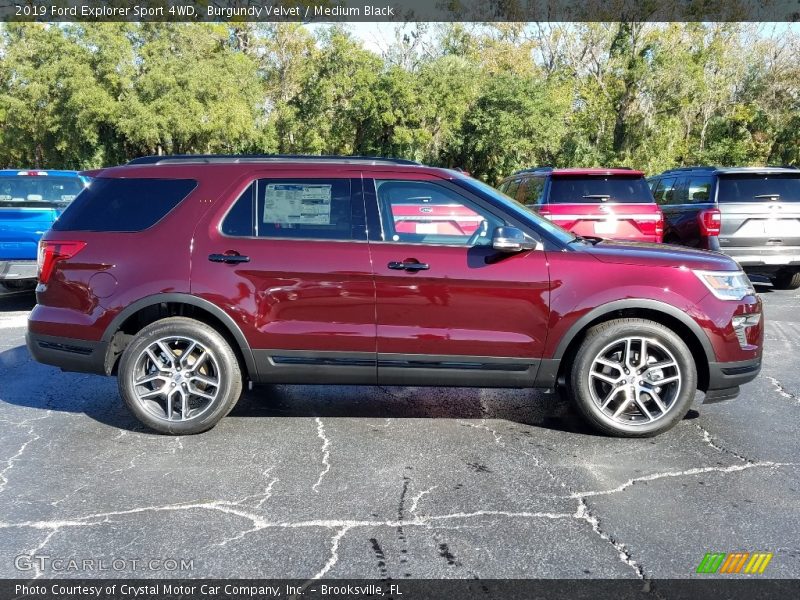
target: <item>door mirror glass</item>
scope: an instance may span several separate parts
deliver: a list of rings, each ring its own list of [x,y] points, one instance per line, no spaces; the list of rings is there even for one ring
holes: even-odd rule
[[[535,240],[525,235],[523,231],[515,227],[507,226],[500,226],[495,229],[492,238],[492,246],[496,251],[511,253],[537,249],[538,245]]]

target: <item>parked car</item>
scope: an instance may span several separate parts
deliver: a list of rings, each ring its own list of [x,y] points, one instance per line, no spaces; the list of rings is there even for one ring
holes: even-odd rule
[[[663,217],[653,198],[642,172],[629,169],[556,169],[545,167],[520,171],[502,181],[498,187],[504,193],[536,212],[577,235],[589,237],[597,236],[617,240],[661,243],[663,231]]]
[[[83,188],[87,180],[74,171],[34,170],[0,170],[0,291],[33,288],[37,277],[37,247],[40,237],[52,224],[60,213]]]
[[[687,167],[667,171],[647,180],[665,216],[665,242],[724,252],[738,261],[746,272],[767,275],[777,289],[800,289],[800,170],[792,168],[743,168]]]
[[[621,436],[649,436],[670,428],[683,417],[700,388],[710,402],[736,396],[740,385],[755,378],[761,367],[763,327],[761,301],[735,262],[725,255],[683,248],[579,238],[468,175],[399,160],[352,157],[173,156],[143,158],[95,173],[97,178],[66,210],[42,240],[37,304],[29,317],[27,343],[35,360],[71,371],[116,375],[123,400],[142,422],[161,433],[186,434],[208,430],[233,409],[245,383],[338,384],[563,388],[597,430]],[[481,218],[477,227],[409,228],[408,213],[435,205]]]

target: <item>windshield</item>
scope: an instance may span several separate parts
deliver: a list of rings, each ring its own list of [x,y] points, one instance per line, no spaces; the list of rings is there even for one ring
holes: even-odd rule
[[[653,203],[654,199],[645,179],[641,176],[629,177],[617,175],[611,176],[551,177],[549,200],[550,204],[575,203]]]
[[[0,177],[0,206],[7,207],[13,207],[64,206],[72,201],[84,188],[83,181],[77,176],[60,176],[40,175],[36,176],[22,175],[17,175],[6,177]]]
[[[511,212],[520,219],[531,223],[540,230],[542,230],[560,242],[565,244],[575,240],[577,236],[562,228],[551,221],[533,212],[525,206],[496,189],[480,181],[473,178],[462,178],[458,177],[455,182],[474,189],[483,195],[487,195],[498,201]]]
[[[725,175],[719,177],[718,202],[756,202],[760,201],[787,202],[800,202],[800,173],[796,174],[772,174],[768,175],[762,174],[747,174]]]

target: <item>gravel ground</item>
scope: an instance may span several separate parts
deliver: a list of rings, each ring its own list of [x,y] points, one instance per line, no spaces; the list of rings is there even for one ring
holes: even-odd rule
[[[774,291],[761,286],[768,323],[764,371],[736,400],[704,407],[699,403],[675,429],[652,440],[624,440],[595,436],[556,398],[528,390],[283,386],[264,386],[247,393],[235,410],[212,431],[198,436],[175,438],[145,432],[121,404],[113,378],[67,373],[32,362],[24,345],[25,318],[34,301],[29,294],[0,298],[0,577],[133,577],[386,578],[690,578],[706,552],[764,551],[775,553],[764,577],[800,578],[800,469],[800,368],[800,293]],[[61,558],[93,559],[98,566],[89,571],[56,571],[52,561]],[[122,571],[101,571],[99,564],[114,559],[126,561]],[[49,556],[29,565],[21,555]],[[182,569],[163,559],[186,560]]]

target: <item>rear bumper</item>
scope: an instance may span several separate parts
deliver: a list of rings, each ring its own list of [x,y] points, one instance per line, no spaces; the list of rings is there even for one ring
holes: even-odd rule
[[[38,334],[29,331],[26,335],[26,341],[29,352],[35,360],[41,363],[56,366],[65,371],[90,373],[106,375],[105,363],[107,342],[83,340]]]
[[[731,247],[722,247],[721,251],[737,261],[743,267],[766,267],[770,268],[788,266],[795,266],[800,268],[800,247],[783,247],[785,248],[764,246],[765,247],[745,247],[741,248]]]
[[[0,260],[0,281],[23,280],[36,280],[38,276],[38,272],[37,261],[33,260],[9,259],[4,260]]]

